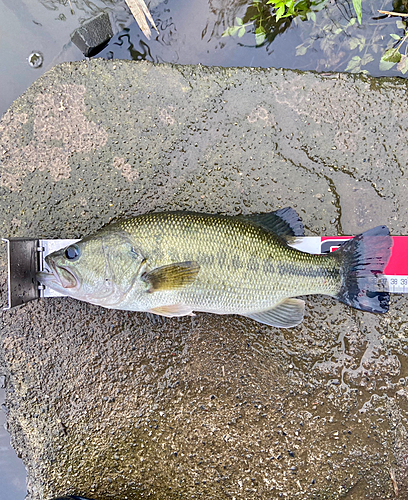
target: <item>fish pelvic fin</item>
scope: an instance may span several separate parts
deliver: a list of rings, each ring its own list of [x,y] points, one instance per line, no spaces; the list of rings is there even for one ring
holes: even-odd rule
[[[389,306],[388,283],[381,278],[384,270],[390,258],[393,241],[386,226],[379,226],[361,234],[346,242],[336,251],[332,255],[339,259],[341,266],[342,285],[339,292],[335,297],[340,301],[354,308],[374,313],[387,313]]]
[[[296,326],[302,322],[304,316],[305,304],[304,300],[293,298],[286,298],[271,309],[244,315],[247,317],[264,324],[271,326],[282,328],[291,328]]]
[[[182,262],[174,263],[156,268],[148,272],[142,274],[141,279],[148,284],[148,292],[163,291],[178,290],[193,283],[198,275],[200,268],[199,264],[193,261]]]
[[[172,317],[191,316],[196,316],[192,311],[191,307],[186,306],[181,304],[175,304],[173,305],[162,306],[150,309],[148,312],[161,316],[172,318]]]

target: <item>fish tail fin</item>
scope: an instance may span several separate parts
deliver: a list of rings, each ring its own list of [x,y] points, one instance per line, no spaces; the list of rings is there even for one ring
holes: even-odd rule
[[[341,270],[342,282],[340,290],[336,297],[340,301],[354,308],[375,313],[387,313],[389,305],[388,283],[381,277],[390,257],[393,241],[386,226],[379,226],[361,234],[346,242],[333,254],[341,262]]]

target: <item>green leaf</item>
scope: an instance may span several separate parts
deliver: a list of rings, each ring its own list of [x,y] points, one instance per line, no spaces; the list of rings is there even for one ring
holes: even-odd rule
[[[382,71],[387,71],[391,69],[395,64],[396,63],[388,62],[387,62],[381,59],[379,65],[379,69]]]
[[[401,38],[399,35],[395,34],[390,34],[390,36],[394,39],[399,41]]]
[[[386,50],[381,59],[381,61],[390,62],[394,63],[394,64],[399,62],[401,58],[401,54],[400,53],[397,49],[391,49],[393,48]]]
[[[239,26],[230,26],[232,27],[228,27],[222,34],[222,37],[231,36],[235,35],[240,28]]]
[[[374,60],[374,58],[371,54],[367,54],[362,58],[361,62],[361,66],[362,66],[366,65]]]
[[[355,72],[359,70],[361,66],[361,57],[359,56],[354,56],[349,62],[346,68],[345,67],[345,71],[348,71]]]
[[[284,6],[280,6],[277,11],[276,14],[276,18],[277,22],[282,16],[283,18],[284,12]]]
[[[359,24],[361,24],[362,18],[362,6],[361,4],[362,0],[353,0],[353,4]]]
[[[301,56],[305,54],[306,54],[308,48],[303,45],[298,45],[296,48],[296,56]]]
[[[255,37],[256,45],[258,46],[262,44],[265,40],[266,36],[264,32],[262,33],[255,33]]]
[[[288,3],[287,1],[286,5],[287,9],[288,9],[285,15],[285,17],[294,16],[296,15],[295,10],[295,6],[293,2]]]
[[[238,26],[242,26],[243,24],[243,20],[241,18],[237,17],[236,16],[235,21],[236,25]]]
[[[406,26],[405,22],[399,19],[396,21],[396,25],[398,29],[402,29],[405,30]]]
[[[238,36],[240,39],[243,35],[244,37],[245,31],[246,31],[244,26],[243,26],[241,27],[240,27],[238,32]]]
[[[359,43],[359,39],[356,37],[354,37],[350,39],[349,44],[351,50],[353,50],[358,47]]]
[[[238,26],[229,26],[224,32],[221,36],[230,36],[235,35],[239,28]]]
[[[391,69],[396,63],[400,62],[401,58],[401,54],[399,53],[397,49],[388,49],[383,55],[381,58],[379,65],[379,69],[382,71],[387,71]]]

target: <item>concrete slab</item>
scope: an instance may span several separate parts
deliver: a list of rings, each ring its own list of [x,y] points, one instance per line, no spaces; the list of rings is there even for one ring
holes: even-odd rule
[[[144,314],[107,310],[65,298],[31,303],[20,309],[4,312],[1,334],[2,365],[7,374],[8,424],[14,445],[29,471],[28,499],[35,500],[72,493],[97,499],[178,498],[313,498],[384,499],[407,493],[407,298],[393,296],[390,313],[380,317],[356,311],[325,297],[308,298],[305,322],[293,330],[277,330],[242,318],[199,314],[194,318],[154,321]],[[231,214],[267,211],[290,205],[301,214],[308,234],[354,234],[379,224],[387,224],[393,234],[407,234],[406,176],[408,128],[406,81],[335,74],[322,75],[281,70],[230,69],[97,60],[58,65],[37,81],[13,104],[0,123],[0,138],[2,159],[0,216],[2,236],[79,237],[89,234],[118,216],[132,216],[146,211],[180,209]],[[1,255],[1,298],[6,303],[4,248]]]

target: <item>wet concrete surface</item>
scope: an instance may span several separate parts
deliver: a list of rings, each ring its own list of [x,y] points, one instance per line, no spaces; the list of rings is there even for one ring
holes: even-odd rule
[[[291,330],[279,330],[239,317],[224,317],[200,313],[196,317],[160,321],[143,314],[107,310],[66,298],[41,300],[3,314],[1,336],[2,371],[6,374],[8,423],[13,445],[28,469],[28,499],[37,500],[65,494],[79,494],[97,499],[150,499],[225,498],[378,499],[407,497],[408,319],[405,296],[392,296],[390,313],[380,317],[353,310],[326,297],[308,297],[304,323]],[[387,224],[394,235],[407,233],[406,179],[408,119],[405,109],[407,82],[336,74],[322,75],[281,70],[229,69],[96,60],[58,65],[36,82],[13,104],[0,123],[2,164],[0,218],[3,237],[77,238],[91,233],[117,217],[130,216],[149,211],[180,209],[229,214],[264,212],[290,205],[301,214],[308,234],[354,234],[379,224]],[[6,303],[5,248],[1,251],[1,298]]]

